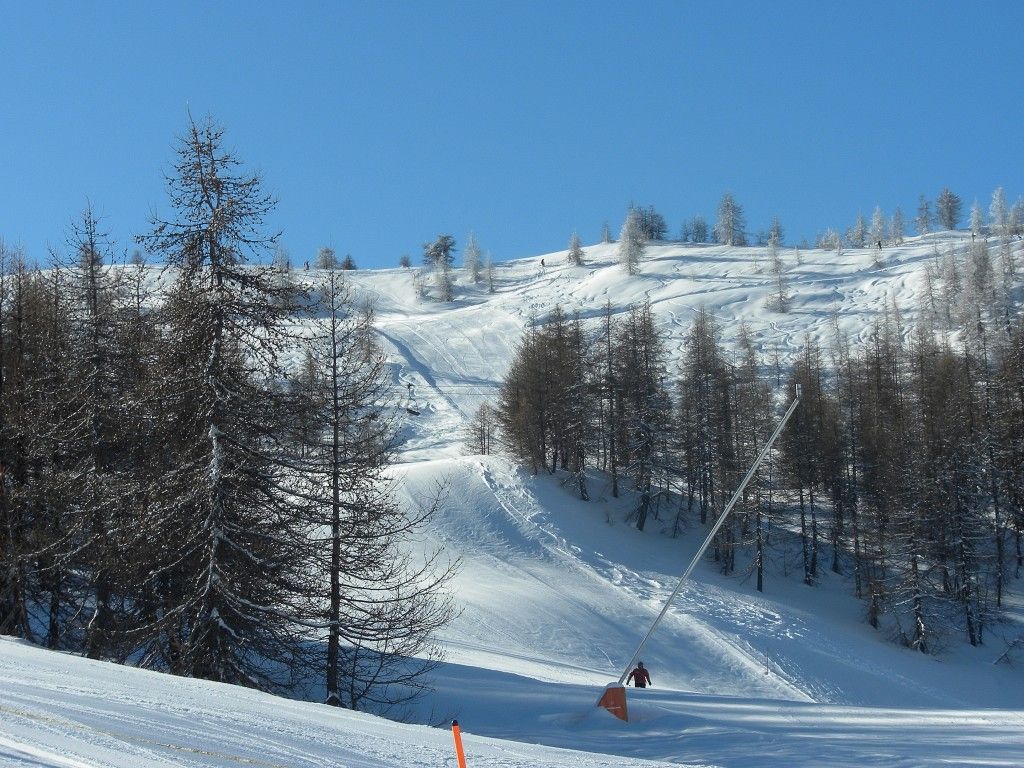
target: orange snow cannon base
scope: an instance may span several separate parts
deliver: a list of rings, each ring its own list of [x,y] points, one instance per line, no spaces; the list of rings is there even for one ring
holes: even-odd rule
[[[628,717],[625,687],[619,683],[611,683],[606,688],[597,705],[602,707],[621,720],[628,722]]]

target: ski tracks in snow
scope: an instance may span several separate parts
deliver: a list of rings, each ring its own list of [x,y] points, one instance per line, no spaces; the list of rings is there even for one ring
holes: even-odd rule
[[[533,493],[516,468],[493,461],[478,463],[478,471],[507,516],[545,552],[539,556],[557,562],[559,568],[575,571],[586,579],[600,581],[603,591],[617,592],[620,596],[612,603],[619,607],[620,622],[626,629],[623,635],[624,642],[638,642],[676,585],[677,575],[637,570],[600,552],[587,550],[570,542],[560,531],[549,510]],[[672,648],[687,647],[689,656],[704,658],[707,664],[692,664],[689,678],[694,689],[720,693],[715,681],[717,664],[733,669],[732,675],[748,680],[753,695],[773,695],[795,700],[811,700],[808,692],[776,666],[775,675],[766,680],[763,671],[763,650],[752,646],[730,628],[742,627],[749,617],[744,617],[745,603],[725,607],[727,598],[721,590],[713,590],[692,581],[677,598],[658,631],[669,654]],[[605,655],[612,668],[627,662],[630,649],[622,646]],[[708,621],[704,617],[711,616],[726,614],[727,621]],[[717,601],[716,611],[709,611],[708,606]]]

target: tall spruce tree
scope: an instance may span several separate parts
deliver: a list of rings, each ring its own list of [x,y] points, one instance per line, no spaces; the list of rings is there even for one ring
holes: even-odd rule
[[[240,160],[224,148],[223,130],[209,118],[201,123],[190,122],[187,134],[180,139],[173,173],[167,178],[172,218],[153,217],[151,233],[139,236],[140,243],[161,254],[178,273],[165,310],[169,346],[166,365],[176,384],[167,404],[177,412],[171,424],[176,461],[162,481],[169,493],[150,511],[171,536],[159,561],[154,564],[146,586],[161,599],[157,628],[161,654],[175,673],[264,688],[282,684],[296,641],[293,622],[296,599],[304,591],[300,541],[294,534],[295,512],[278,441],[284,431],[279,355],[288,340],[283,330],[295,307],[271,268],[258,263],[271,249],[277,237],[264,231],[264,219],[275,207],[259,176],[243,171]]]

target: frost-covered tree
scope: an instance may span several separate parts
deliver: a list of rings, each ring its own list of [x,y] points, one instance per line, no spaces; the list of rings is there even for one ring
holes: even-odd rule
[[[351,254],[346,254],[342,260],[339,266],[340,270],[347,271],[356,270],[357,266]]]
[[[817,247],[823,249],[834,250],[837,256],[842,256],[842,238],[838,231],[828,227],[818,238]]]
[[[970,229],[973,236],[980,236],[983,231],[983,216],[981,207],[977,200],[975,200],[972,205],[970,216]]]
[[[745,232],[746,224],[742,207],[736,202],[731,193],[726,193],[719,204],[717,220],[714,229],[714,234],[717,242],[725,245],[734,246],[746,245],[746,237]]]
[[[903,213],[901,207],[897,206],[894,210],[890,226],[890,236],[891,242],[895,245],[899,245],[904,242],[905,226],[905,222]]]
[[[692,220],[693,243],[704,243],[708,242],[709,233],[709,229],[707,221],[703,216],[697,215]]]
[[[862,214],[858,213],[855,223],[847,233],[847,241],[852,248],[864,248],[867,236],[867,228],[865,220]]]
[[[872,215],[871,224],[869,234],[871,247],[876,248],[880,248],[885,240],[885,218],[880,206],[876,206]]]
[[[924,235],[929,233],[932,220],[932,214],[929,200],[922,194],[919,198],[917,213],[914,221],[916,230],[918,235]]]
[[[437,291],[437,297],[439,301],[446,302],[450,302],[454,300],[454,281],[452,275],[451,269],[442,262],[438,262],[434,267],[434,278]]]
[[[1010,210],[1009,223],[1010,235],[1018,237],[1024,235],[1024,198],[1019,198]]]
[[[771,302],[771,307],[774,311],[785,313],[789,311],[790,305],[790,299],[784,266],[781,258],[780,249],[775,240],[771,238],[768,245],[768,255],[771,273],[775,286],[775,290]]]
[[[318,250],[315,266],[319,269],[338,269],[338,262],[335,249],[330,247],[324,246]]]
[[[634,209],[629,210],[621,231],[619,241],[619,261],[629,275],[638,274],[640,269],[640,261],[643,255],[645,240],[640,224],[640,218],[638,212]]]
[[[784,242],[784,230],[777,215],[773,217],[768,233],[768,242],[770,243],[774,241],[777,246],[781,246]]]
[[[602,225],[601,240],[602,243],[607,244],[613,242],[610,228],[607,221]]]
[[[943,229],[952,231],[957,228],[961,215],[962,203],[961,199],[947,187],[944,187],[936,199],[936,212],[938,220]]]
[[[573,232],[570,239],[567,256],[567,260],[571,265],[579,266],[583,264],[585,252],[581,245],[579,235],[575,232]]]
[[[437,291],[437,299],[443,302],[451,302],[454,298],[454,283],[451,270],[454,263],[455,239],[451,234],[441,234],[432,242],[423,244],[424,253],[423,258],[424,264],[433,269],[433,275]]]
[[[434,241],[423,244],[423,260],[425,265],[432,266],[442,266],[449,270],[454,264],[454,255],[456,248],[456,242],[454,237],[449,234],[440,234]]]
[[[483,253],[483,278],[487,285],[487,293],[495,293],[495,260],[490,256],[490,252],[488,251]]]
[[[665,239],[667,232],[667,225],[663,216],[655,210],[653,206],[649,206],[645,208],[630,206],[638,213],[640,229],[646,241],[659,241]]]
[[[1004,191],[1001,185],[993,193],[989,209],[989,217],[993,232],[1000,236],[1006,236],[1008,232],[1009,212]]]
[[[482,252],[478,245],[474,234],[471,233],[466,244],[463,255],[463,266],[473,283],[479,283],[481,279],[482,259]]]
[[[684,243],[691,242],[693,238],[692,224],[690,220],[685,220],[681,223],[679,239]]]
[[[411,267],[411,257],[407,254],[403,254],[399,260],[399,266],[406,269]]]
[[[969,287],[973,289],[969,300],[978,306],[985,306],[987,302],[993,295],[993,290],[995,286],[993,265],[987,239],[981,238],[971,244],[970,259],[968,266],[970,282]]]

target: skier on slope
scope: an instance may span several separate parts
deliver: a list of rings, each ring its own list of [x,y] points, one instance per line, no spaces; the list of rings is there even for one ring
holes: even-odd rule
[[[641,660],[634,669],[630,672],[626,682],[627,686],[632,680],[635,687],[642,688],[652,685],[651,678],[648,671]]]

